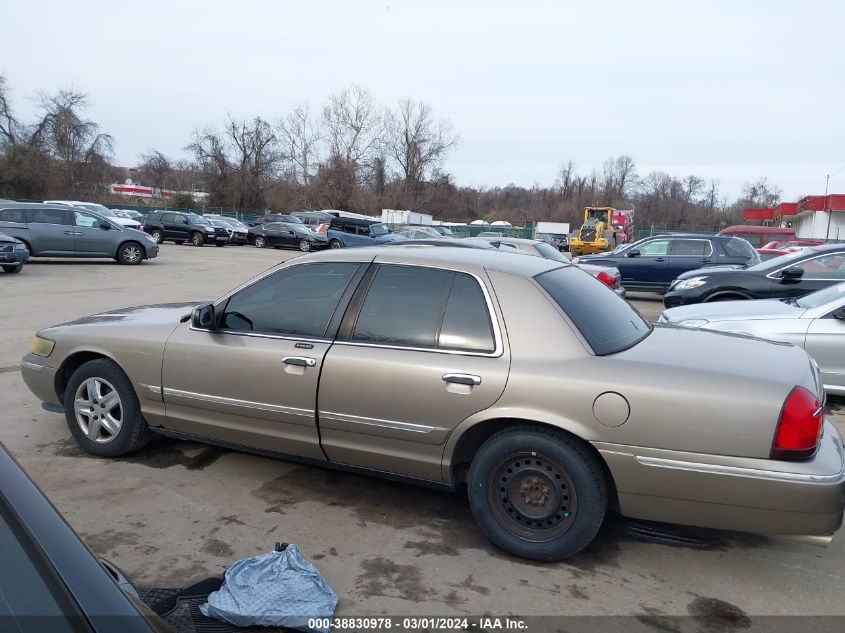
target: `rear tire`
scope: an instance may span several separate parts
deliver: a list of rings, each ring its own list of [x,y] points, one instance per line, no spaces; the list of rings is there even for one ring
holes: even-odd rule
[[[343,248],[343,245],[341,241],[337,239],[331,239],[329,243],[329,247],[333,249],[336,249]]]
[[[607,484],[600,461],[581,440],[555,429],[526,426],[517,426],[492,435],[477,451],[471,464],[467,481],[469,502],[476,521],[493,543],[507,552],[529,559],[543,561],[558,561],[573,556],[591,543],[601,526],[607,507]]]
[[[85,363],[73,373],[65,388],[64,403],[66,420],[72,434],[81,447],[92,454],[113,457],[127,454],[144,446],[153,435],[141,413],[138,399],[130,380],[120,366],[109,359],[101,358]],[[104,416],[100,408],[113,391],[117,394],[118,404]],[[94,421],[94,416],[111,417],[113,425],[116,420],[119,427],[114,434],[107,431],[105,422]],[[90,399],[92,411],[78,413]],[[111,415],[111,411],[119,411],[119,416]],[[89,385],[99,385],[99,387],[89,389]],[[97,427],[92,430],[92,421]]]
[[[205,241],[204,236],[200,232],[195,232],[191,234],[190,241],[192,245],[196,247],[202,247]]]
[[[116,260],[123,265],[138,265],[144,260],[144,250],[140,243],[134,242],[127,242],[120,245],[117,251]]]
[[[150,234],[152,238],[157,244],[161,244],[164,240],[162,231],[158,230],[153,230]]]
[[[266,244],[266,239],[262,236],[256,236],[254,239],[254,246],[257,248],[265,248]]]
[[[12,265],[3,265],[2,268],[4,272],[13,274],[21,272],[23,268],[22,264],[16,266]]]

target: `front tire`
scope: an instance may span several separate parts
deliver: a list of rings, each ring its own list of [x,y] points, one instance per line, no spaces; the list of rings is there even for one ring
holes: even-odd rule
[[[4,272],[13,274],[21,272],[23,268],[23,264],[15,266],[16,265],[3,265],[2,268]]]
[[[198,247],[203,247],[205,239],[202,234],[198,232],[192,233],[190,241],[193,246]]]
[[[116,256],[118,263],[125,265],[138,265],[144,260],[144,251],[142,246],[136,242],[126,242],[119,247]]]
[[[265,248],[266,244],[266,239],[262,236],[256,236],[254,239],[254,246],[257,248]]]
[[[478,524],[492,542],[507,552],[529,559],[543,561],[559,561],[573,556],[590,544],[601,526],[607,507],[607,483],[599,460],[582,441],[559,430],[527,426],[520,426],[502,431],[490,437],[476,452],[469,470],[468,493],[470,506]]]
[[[150,234],[153,239],[157,244],[161,244],[163,241],[163,235],[162,231],[158,230],[153,230]]]
[[[299,242],[298,247],[299,245],[299,250],[306,253],[311,251],[311,244],[309,240],[305,239],[301,239]]]
[[[343,244],[337,239],[331,239],[329,243],[329,247],[333,249],[336,249],[343,248]]]
[[[98,359],[85,363],[73,373],[65,388],[64,403],[66,420],[72,434],[81,447],[92,454],[111,457],[123,455],[139,449],[149,441],[151,432],[141,413],[138,398],[130,381],[119,365],[108,359]]]

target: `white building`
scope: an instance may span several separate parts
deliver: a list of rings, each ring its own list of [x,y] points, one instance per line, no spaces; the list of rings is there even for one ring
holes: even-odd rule
[[[810,239],[832,241],[845,241],[845,194],[832,194],[825,196],[807,196],[795,204],[786,203],[775,207],[774,224],[779,225],[790,224],[794,230],[798,239]]]

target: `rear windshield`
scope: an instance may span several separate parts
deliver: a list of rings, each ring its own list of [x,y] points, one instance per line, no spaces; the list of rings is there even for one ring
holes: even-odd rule
[[[760,260],[757,253],[748,241],[742,238],[732,237],[723,243],[725,251],[730,257],[744,257],[748,258],[750,264],[754,264],[759,263]]]
[[[560,253],[558,249],[546,243],[540,243],[535,245],[536,250],[545,258],[557,261],[566,262],[568,261],[566,257]]]
[[[616,353],[632,347],[644,339],[652,330],[652,326],[622,298],[590,275],[573,266],[567,266],[544,273],[535,278],[540,285],[564,311],[596,354],[601,356]]]

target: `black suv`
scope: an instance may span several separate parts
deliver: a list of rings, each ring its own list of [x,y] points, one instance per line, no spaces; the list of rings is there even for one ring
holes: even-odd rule
[[[713,266],[743,268],[759,263],[759,255],[747,241],[736,237],[689,234],[664,234],[649,237],[630,244],[621,245],[611,252],[572,258],[572,263],[585,263],[617,267],[621,274],[622,285],[628,290],[643,290],[664,293],[679,275],[691,270]]]
[[[188,242],[195,246],[202,246],[207,243],[222,247],[229,241],[229,233],[227,229],[221,226],[215,226],[198,214],[173,211],[154,211],[147,214],[144,223],[144,231],[149,234],[158,244],[170,239],[177,244]]]

